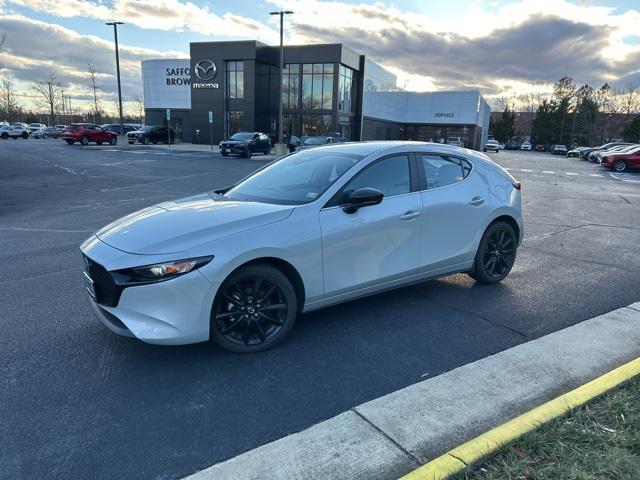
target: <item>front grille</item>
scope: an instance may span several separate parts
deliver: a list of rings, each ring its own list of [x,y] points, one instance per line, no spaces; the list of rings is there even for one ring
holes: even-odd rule
[[[96,300],[97,303],[108,306],[113,307],[117,306],[122,290],[122,288],[115,283],[111,275],[103,266],[96,262],[85,256],[85,265],[87,272],[93,283]]]

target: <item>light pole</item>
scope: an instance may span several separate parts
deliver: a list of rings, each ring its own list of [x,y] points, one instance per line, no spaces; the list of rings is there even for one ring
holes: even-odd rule
[[[120,132],[123,132],[123,110],[122,105],[121,84],[120,75],[119,56],[118,39],[117,30],[117,26],[125,23],[123,22],[115,21],[113,22],[106,22],[105,25],[112,25],[114,30],[115,46],[116,65],[117,79],[118,95],[119,113],[120,127]]]
[[[280,65],[279,86],[278,90],[279,94],[278,99],[278,103],[279,107],[278,112],[278,142],[276,146],[275,153],[278,155],[284,155],[286,152],[286,145],[283,144],[283,133],[282,92],[283,71],[284,63],[283,36],[283,21],[284,15],[294,14],[294,12],[288,10],[284,11],[276,11],[270,12],[270,15],[280,15]]]

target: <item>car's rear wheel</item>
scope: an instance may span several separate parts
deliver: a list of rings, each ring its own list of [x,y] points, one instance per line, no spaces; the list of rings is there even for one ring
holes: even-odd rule
[[[297,315],[297,299],[295,290],[286,276],[274,266],[257,264],[244,267],[233,273],[221,286],[216,296],[211,313],[211,337],[216,344],[225,349],[237,353],[248,353],[262,351],[277,345],[285,338],[293,326]]]
[[[490,284],[499,282],[505,278],[511,270],[515,261],[518,241],[516,233],[513,227],[507,222],[499,221],[490,225],[481,239],[474,263],[473,270],[468,274],[478,282]]]
[[[80,143],[84,146],[88,145],[89,141],[88,137],[86,136],[82,136],[80,139]]]
[[[623,172],[627,169],[627,164],[625,160],[616,160],[613,164],[612,168],[617,172]]]
[[[117,143],[117,138],[116,136],[112,136],[111,138],[110,136],[109,143],[111,145],[116,145]]]
[[[4,132],[0,135],[0,139],[1,138],[5,140],[10,136],[5,132]]]
[[[27,132],[23,132],[21,136],[22,138],[26,140],[27,138],[28,140],[29,134]]]

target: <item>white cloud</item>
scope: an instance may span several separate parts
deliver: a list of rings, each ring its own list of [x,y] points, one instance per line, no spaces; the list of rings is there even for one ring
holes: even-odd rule
[[[61,17],[83,17],[99,19],[114,19],[124,21],[144,29],[152,29],[172,31],[191,31],[220,37],[247,37],[273,43],[279,38],[276,31],[252,19],[228,13],[218,15],[207,8],[188,1],[172,0],[114,0],[111,6],[97,0],[8,0],[13,4]]]

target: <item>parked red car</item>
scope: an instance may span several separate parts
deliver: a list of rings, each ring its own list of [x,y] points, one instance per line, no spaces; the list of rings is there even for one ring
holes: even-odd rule
[[[90,142],[94,142],[100,145],[103,143],[107,142],[111,145],[117,145],[117,134],[113,132],[104,129],[98,125],[85,123],[78,123],[76,124],[71,124],[65,127],[62,137],[69,145],[79,141],[82,145],[86,145]]]
[[[602,156],[601,165],[612,169],[618,172],[622,172],[626,170],[640,168],[640,146],[624,153],[617,153],[613,152],[609,154],[603,154]]]

